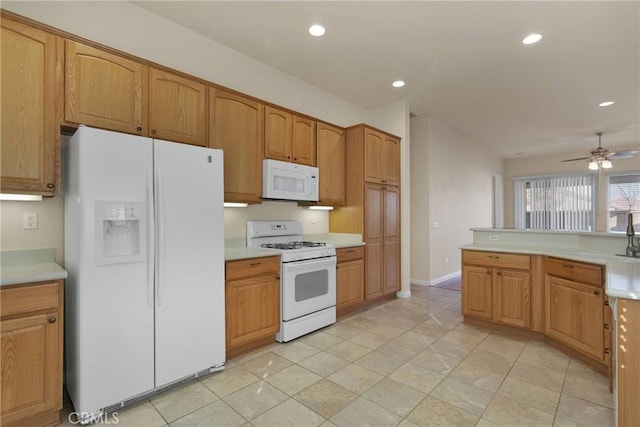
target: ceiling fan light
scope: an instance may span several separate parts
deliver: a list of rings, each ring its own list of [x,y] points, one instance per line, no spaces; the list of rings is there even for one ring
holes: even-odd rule
[[[595,160],[591,160],[588,165],[588,169],[591,170],[597,170],[599,169],[598,164]]]
[[[610,160],[606,159],[603,161],[602,162],[601,167],[605,169],[613,168],[612,167],[612,162]]]

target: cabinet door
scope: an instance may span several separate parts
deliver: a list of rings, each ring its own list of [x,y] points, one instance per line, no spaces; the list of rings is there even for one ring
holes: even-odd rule
[[[389,185],[399,185],[400,179],[400,140],[386,135],[385,134],[382,147],[382,182]]]
[[[1,376],[2,384],[1,407],[1,424],[9,423],[48,410],[57,410],[61,404],[60,396],[62,391],[61,376],[61,331],[56,312],[47,314],[37,314],[0,322],[0,344],[2,361]]]
[[[392,293],[400,289],[400,236],[399,217],[400,213],[399,192],[397,187],[383,187],[384,214],[383,221],[384,261],[383,265],[384,275],[384,295]]]
[[[526,328],[530,328],[531,322],[530,273],[510,270],[498,269],[494,271],[493,282],[493,320],[510,325]]]
[[[265,158],[284,161],[292,161],[291,151],[292,141],[292,114],[270,106],[265,106],[264,111],[265,116],[264,153]]]
[[[545,330],[546,334],[594,358],[602,361],[604,357],[603,296],[602,288],[586,285],[581,283],[546,275],[545,281],[546,301],[546,315]]]
[[[270,335],[274,335],[280,330],[280,280],[275,276],[253,278],[226,282],[226,336],[227,350]]]
[[[365,187],[365,240],[366,244],[365,249],[366,264],[365,287],[365,294],[367,299],[378,297],[384,292],[384,273],[383,218],[384,212],[383,187],[373,184],[367,184]]]
[[[345,175],[346,151],[344,130],[339,128],[322,123],[317,123],[317,165],[319,169],[320,180],[319,181],[319,203],[334,206],[343,206],[345,203],[345,198],[346,194],[345,190],[346,180]]]
[[[264,107],[260,102],[222,90],[210,88],[210,145],[214,148],[224,149],[224,189],[226,202],[237,202],[260,203],[262,193],[262,163]]]
[[[312,166],[316,166],[316,121],[295,115],[292,115],[292,152],[293,162]]]
[[[492,270],[488,268],[472,266],[463,266],[462,281],[462,314],[488,320],[492,320]]]
[[[38,194],[52,196],[57,192],[59,168],[59,128],[61,117],[63,81],[62,76],[63,51],[62,40],[51,34],[2,17],[1,22],[1,73],[2,77],[0,86],[1,118],[0,130],[1,138],[0,150],[1,192]]]
[[[206,86],[198,82],[164,71],[151,68],[149,72],[149,119],[150,137],[201,146],[207,146],[206,131],[207,104],[206,99]]]
[[[112,130],[141,135],[147,135],[148,114],[146,109],[148,68],[144,65],[117,55],[72,41],[66,40],[66,72],[65,77],[66,89],[65,117],[66,121]]]
[[[336,310],[339,312],[350,307],[356,306],[360,304],[364,301],[364,261],[362,259],[351,261],[338,263],[336,273],[337,294],[336,297]]]
[[[382,183],[382,148],[384,136],[380,133],[364,127],[364,168],[365,182]]]

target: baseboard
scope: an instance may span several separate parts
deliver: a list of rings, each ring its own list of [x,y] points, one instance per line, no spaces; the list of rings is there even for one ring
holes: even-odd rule
[[[410,298],[411,296],[411,291],[399,291],[397,292],[396,293],[396,297],[399,298]]]
[[[426,280],[416,279],[412,279],[414,278],[410,279],[410,283],[415,285],[426,286],[431,286],[430,282]]]
[[[460,271],[456,271],[456,272],[434,279],[432,279],[429,283],[430,286],[434,286],[445,281],[461,276],[461,272]]]

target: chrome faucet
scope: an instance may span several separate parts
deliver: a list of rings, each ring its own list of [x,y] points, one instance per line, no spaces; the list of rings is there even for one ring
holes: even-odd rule
[[[628,243],[626,249],[626,256],[633,257],[640,257],[640,237],[638,240],[638,244],[634,246],[634,240],[635,232],[633,226],[633,220],[632,213],[628,213],[628,224],[626,234],[628,239]]]

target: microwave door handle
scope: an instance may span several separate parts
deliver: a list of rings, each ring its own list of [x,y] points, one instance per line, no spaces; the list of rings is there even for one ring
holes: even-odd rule
[[[305,175],[305,195],[307,196],[311,196],[311,179],[309,175]]]

